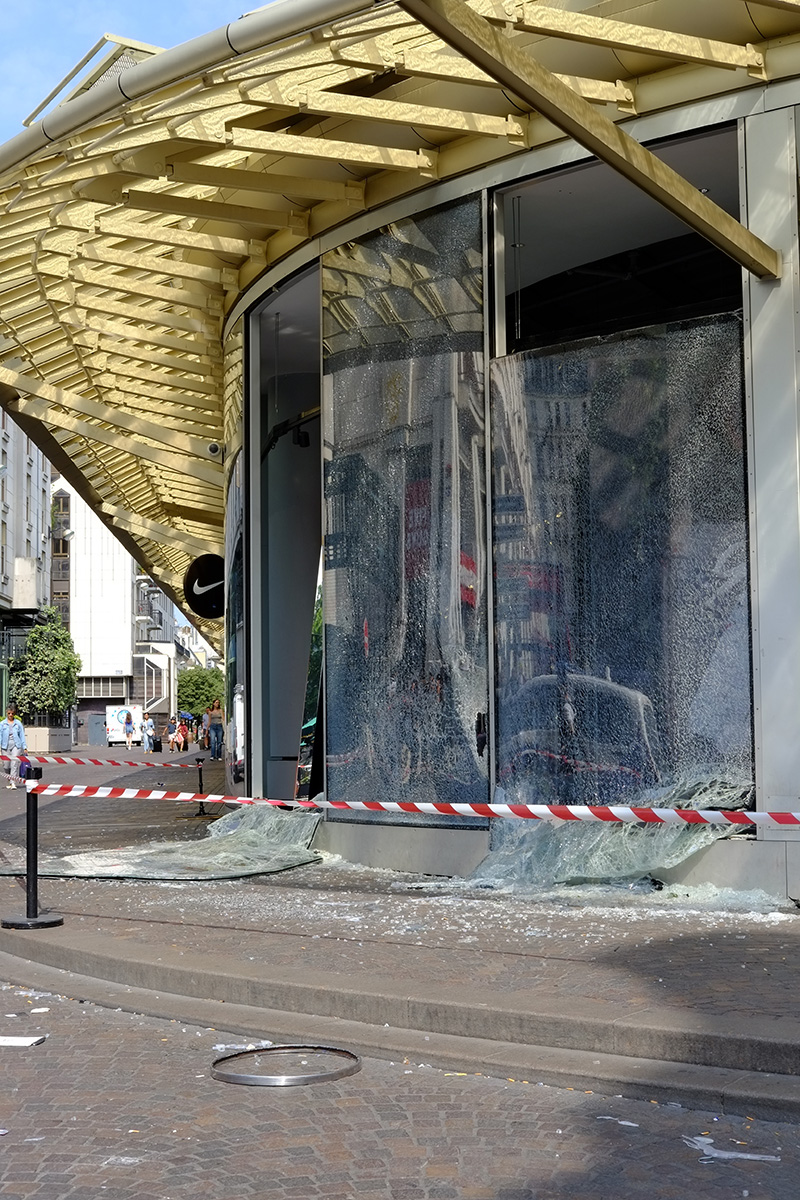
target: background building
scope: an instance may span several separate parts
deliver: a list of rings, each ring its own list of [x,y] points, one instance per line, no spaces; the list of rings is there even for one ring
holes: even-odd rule
[[[102,744],[106,705],[136,704],[165,720],[176,708],[176,666],[178,655],[173,602],[144,574],[116,537],[100,522],[70,484],[58,475],[53,482],[53,602],[59,609],[83,663],[78,683],[77,741]]]
[[[8,693],[8,661],[24,649],[27,631],[40,608],[50,602],[50,554],[51,550],[50,467],[45,457],[28,435],[22,431],[4,411],[0,416],[0,702],[4,710]]]

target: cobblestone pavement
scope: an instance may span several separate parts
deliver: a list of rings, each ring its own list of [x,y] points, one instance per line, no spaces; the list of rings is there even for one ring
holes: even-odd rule
[[[336,1082],[298,1088],[238,1087],[211,1079],[210,1066],[216,1056],[243,1043],[224,1031],[153,1019],[12,986],[0,989],[0,1034],[48,1033],[45,1043],[27,1050],[3,1048],[5,1075],[0,1108],[0,1196],[46,1200],[172,1200],[200,1196],[207,1200],[305,1200],[306,1196],[342,1200],[606,1200],[797,1200],[800,1175],[800,1127],[541,1086],[534,1079],[509,1081],[438,1071],[417,1062],[365,1061],[361,1073]],[[748,1159],[719,1154],[765,1156]]]

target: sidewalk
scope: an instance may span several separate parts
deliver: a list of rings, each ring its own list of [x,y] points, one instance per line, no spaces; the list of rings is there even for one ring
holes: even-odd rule
[[[797,1019],[797,968],[800,946],[800,914],[791,909],[750,913],[687,908],[677,889],[646,895],[618,889],[588,904],[568,888],[559,899],[511,896],[329,860],[277,875],[204,883],[41,879],[40,907],[64,914],[64,926],[50,930],[0,931],[0,978],[127,1009],[220,1027],[255,1038],[334,1042],[377,1056],[629,1096],[660,1099],[766,1118],[800,1116],[800,1024]],[[42,831],[56,853],[58,837],[70,836],[61,853],[131,828],[142,801],[106,803],[104,812],[82,800],[61,801],[42,809]],[[153,802],[156,809],[147,837],[202,836],[204,821],[176,821],[170,802]],[[18,881],[0,878],[0,915],[22,911],[25,902]],[[153,768],[132,769],[118,780],[129,786],[156,786]],[[1,817],[0,840],[19,844],[19,816]],[[71,780],[54,767],[47,782],[101,782],[94,776]],[[223,789],[208,768],[207,790]],[[61,833],[45,828],[55,814]]]

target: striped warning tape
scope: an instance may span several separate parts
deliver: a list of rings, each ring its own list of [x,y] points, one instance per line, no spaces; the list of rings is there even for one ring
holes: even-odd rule
[[[660,825],[682,825],[754,826],[759,825],[800,826],[800,812],[748,812],[732,810],[706,810],[616,806],[565,806],[522,804],[469,804],[358,801],[296,800],[292,801],[240,796],[126,788],[30,783],[29,790],[44,796],[102,797],[132,799],[166,799],[193,802],[224,803],[234,805],[263,805],[393,812],[415,812],[438,815],[501,817],[515,817],[556,822],[642,823]]]
[[[40,755],[28,753],[20,757],[22,761],[29,761],[33,763],[48,763],[66,766],[80,765],[106,767],[104,766],[127,767],[185,767],[197,770],[196,762],[182,762],[155,760],[140,761],[84,758],[80,757],[48,755]],[[0,761],[10,761],[10,756],[0,753]]]

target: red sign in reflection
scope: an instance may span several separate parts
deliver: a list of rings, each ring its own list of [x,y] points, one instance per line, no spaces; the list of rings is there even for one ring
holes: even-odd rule
[[[407,580],[418,579],[425,575],[428,569],[430,540],[431,507],[430,500],[431,487],[428,479],[411,482],[406,485],[405,508],[405,575]]]

